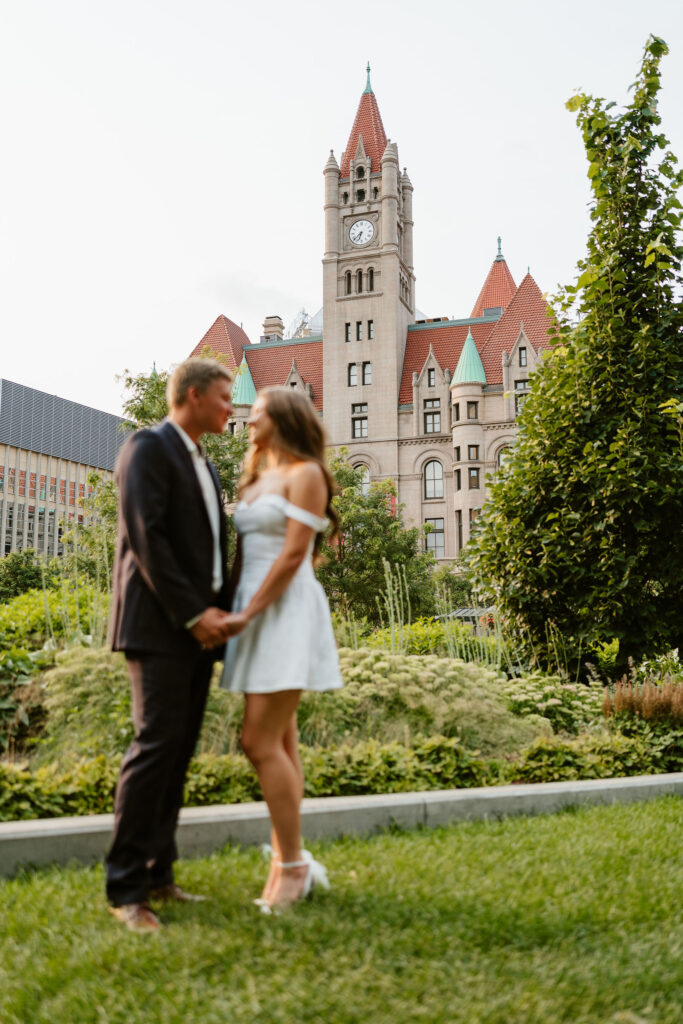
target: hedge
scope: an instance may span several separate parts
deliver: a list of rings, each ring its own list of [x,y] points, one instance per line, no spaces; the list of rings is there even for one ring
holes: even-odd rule
[[[467,751],[458,739],[439,736],[417,740],[411,747],[396,742],[381,744],[373,740],[328,749],[301,747],[307,796],[332,796],[423,791],[518,782],[545,782],[574,779],[593,779],[683,770],[683,735],[680,731],[668,734],[660,733],[655,744],[643,736],[604,732],[571,738],[540,738],[525,749],[519,757],[506,761],[480,758]],[[0,762],[0,817],[2,821],[111,812],[120,759],[101,756],[79,762],[66,771],[48,765],[34,771],[12,763]],[[202,754],[191,761],[186,788],[186,803],[190,806],[237,803],[260,799],[257,776],[241,754],[214,755]]]

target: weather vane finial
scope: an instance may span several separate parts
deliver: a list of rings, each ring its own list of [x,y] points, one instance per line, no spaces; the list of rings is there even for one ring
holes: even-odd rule
[[[498,258],[502,258],[501,245],[501,236],[498,236],[497,240],[498,248],[497,256]]]
[[[367,81],[365,91],[365,93],[372,93],[372,89],[370,79],[370,70],[371,70],[369,61],[368,61],[366,70],[367,72]]]

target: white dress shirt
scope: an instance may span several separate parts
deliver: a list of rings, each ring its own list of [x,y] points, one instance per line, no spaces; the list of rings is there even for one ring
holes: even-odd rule
[[[223,572],[220,543],[220,506],[215,484],[205,458],[199,447],[175,421],[169,420],[178,432],[191,456],[205,504],[213,536],[213,561],[212,588],[215,594],[219,592],[223,583]]]

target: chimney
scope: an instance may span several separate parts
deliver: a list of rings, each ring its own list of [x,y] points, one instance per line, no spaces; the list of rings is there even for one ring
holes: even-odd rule
[[[260,339],[262,343],[272,341],[277,342],[283,340],[284,334],[284,324],[280,315],[272,315],[266,317],[263,323],[263,334]]]

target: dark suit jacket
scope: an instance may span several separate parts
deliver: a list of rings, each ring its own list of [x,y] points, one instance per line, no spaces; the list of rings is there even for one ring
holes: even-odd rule
[[[111,633],[112,650],[187,655],[197,652],[198,644],[184,624],[200,614],[211,604],[228,609],[226,555],[226,526],[222,506],[219,481],[214,467],[209,463],[221,507],[220,538],[225,580],[220,594],[212,593],[213,537],[203,496],[190,453],[173,425],[167,420],[155,428],[140,430],[126,440],[117,459],[116,474],[119,496],[119,528],[114,569]],[[217,656],[222,656],[222,647],[217,649]]]

